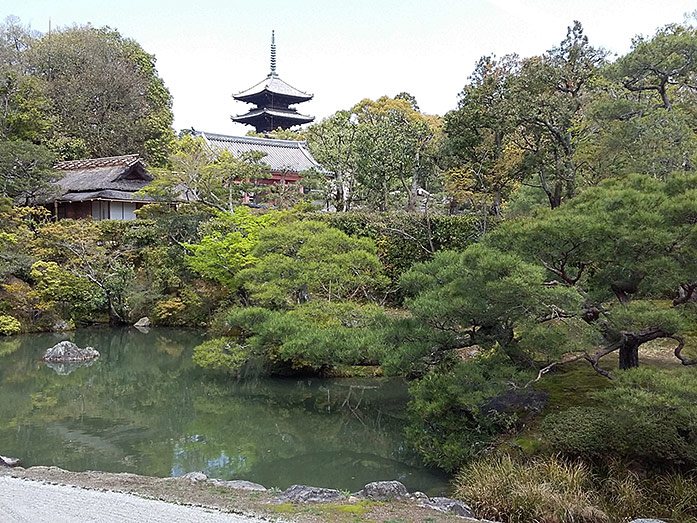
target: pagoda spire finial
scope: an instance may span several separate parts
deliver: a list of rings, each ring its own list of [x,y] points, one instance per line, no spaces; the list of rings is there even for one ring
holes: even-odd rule
[[[271,47],[270,70],[269,77],[277,76],[276,69],[276,49],[274,29],[272,31]]]

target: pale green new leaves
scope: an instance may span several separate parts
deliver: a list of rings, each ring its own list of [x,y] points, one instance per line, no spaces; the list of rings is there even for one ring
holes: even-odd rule
[[[228,213],[222,213],[214,220],[205,225],[204,235],[199,244],[186,244],[187,249],[190,255],[187,260],[190,267],[199,274],[216,281],[232,290],[237,289],[240,283],[238,276],[239,271],[253,264],[257,260],[252,254],[252,250],[256,245],[261,231],[280,220],[282,213],[269,213],[261,215],[252,214],[248,208],[240,207],[234,214]]]
[[[270,306],[283,308],[317,299],[331,301],[351,299],[358,300],[369,300],[388,284],[388,279],[383,273],[373,242],[366,238],[353,238],[338,230],[319,222],[301,221],[264,230],[260,235],[258,244],[251,254],[258,259],[256,264],[240,273],[239,277],[256,302]]]

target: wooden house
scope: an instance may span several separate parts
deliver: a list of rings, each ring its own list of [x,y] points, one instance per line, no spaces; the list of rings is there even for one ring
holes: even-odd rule
[[[135,211],[145,204],[154,201],[150,197],[136,193],[151,182],[152,178],[141,159],[136,155],[64,161],[56,164],[55,169],[63,175],[55,184],[58,194],[53,203],[53,211],[56,219],[71,218],[91,218],[95,220],[113,219],[122,220],[132,220],[136,218]]]

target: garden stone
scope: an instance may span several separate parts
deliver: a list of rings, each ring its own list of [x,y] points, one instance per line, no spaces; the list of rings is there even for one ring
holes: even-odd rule
[[[408,492],[405,486],[400,481],[379,481],[366,484],[362,490],[358,494],[365,498],[377,501],[382,501],[400,499],[407,496]]]
[[[316,487],[301,485],[292,485],[280,494],[277,499],[282,502],[302,503],[303,502],[328,502],[332,501],[345,500],[346,496],[339,491],[334,489]]]
[[[151,325],[151,321],[147,316],[139,319],[134,325],[135,327],[146,328],[150,327]]]
[[[61,341],[46,351],[43,359],[47,362],[58,363],[70,363],[90,361],[99,357],[100,355],[98,351],[91,347],[80,348],[72,342],[68,341]]]
[[[20,459],[10,457],[0,456],[0,467],[15,467],[19,466],[21,463]]]
[[[64,320],[60,320],[55,323],[54,323],[52,327],[52,331],[57,332],[62,332],[72,330],[74,329],[71,326],[67,321]]]
[[[207,475],[201,471],[194,472],[190,472],[179,477],[184,480],[187,480],[193,483],[198,483],[196,482],[204,481],[208,479]]]
[[[419,506],[433,509],[445,513],[453,513],[458,516],[473,518],[474,514],[471,508],[461,501],[445,497],[434,497],[428,499],[428,501],[419,504]]]

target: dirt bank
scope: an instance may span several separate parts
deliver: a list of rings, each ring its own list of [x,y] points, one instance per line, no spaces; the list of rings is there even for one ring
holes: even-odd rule
[[[194,482],[179,478],[156,478],[132,474],[95,472],[70,472],[54,467],[32,467],[28,468],[0,469],[0,479],[7,477],[46,482],[51,484],[75,486],[93,490],[103,490],[135,495],[145,499],[158,500],[185,506],[211,508],[230,514],[247,516],[247,521],[295,521],[308,522],[341,521],[445,522],[473,523],[477,520],[462,518],[418,506],[415,501],[400,501],[380,502],[356,500],[329,504],[306,503],[300,504],[279,503],[275,500],[276,492],[270,491],[261,492],[234,489],[218,486],[206,481]],[[127,521],[116,519],[112,521]]]

